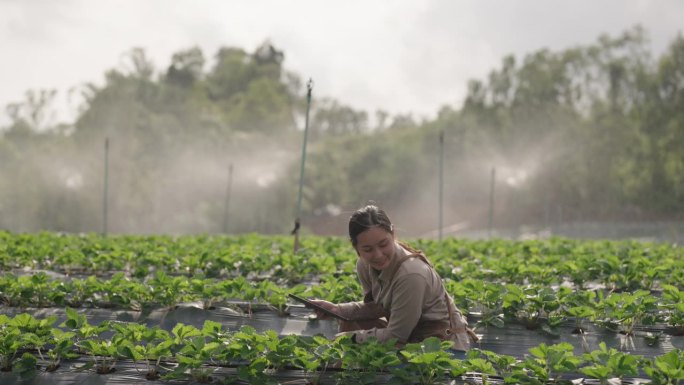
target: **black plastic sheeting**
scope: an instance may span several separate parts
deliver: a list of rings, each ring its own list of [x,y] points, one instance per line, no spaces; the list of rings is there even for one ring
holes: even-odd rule
[[[684,349],[684,336],[673,336],[665,333],[665,327],[639,327],[631,337],[587,323],[584,328],[584,334],[573,334],[574,322],[569,322],[558,328],[559,336],[551,336],[540,329],[530,330],[519,324],[509,323],[503,328],[499,329],[494,327],[476,329],[476,334],[481,337],[479,342],[474,346],[486,350],[521,358],[528,353],[528,349],[543,343],[550,345],[565,342],[573,345],[575,354],[579,355],[583,353],[600,349],[599,344],[603,341],[608,348],[612,348],[635,355],[639,355],[650,358],[662,355],[676,348]],[[645,337],[648,333],[657,334],[662,333],[658,341],[651,347]]]
[[[320,334],[332,338],[337,332],[337,321],[312,319],[310,310],[297,306],[288,307],[289,316],[279,316],[275,310],[263,305],[255,305],[251,306],[243,305],[217,306],[209,310],[204,309],[197,303],[181,304],[173,310],[158,309],[147,313],[143,312],[127,310],[113,310],[93,308],[81,309],[75,309],[78,313],[86,315],[88,322],[95,325],[107,320],[145,324],[150,327],[157,326],[170,332],[179,323],[190,325],[201,328],[206,320],[214,321],[222,324],[225,330],[234,331],[245,325],[252,326],[259,332],[273,330],[282,335],[295,334],[309,336]],[[67,320],[65,308],[44,308],[34,309],[4,308],[3,313],[9,316],[14,316],[21,313],[28,313],[38,319],[42,319],[53,315],[57,317],[56,326]]]
[[[98,324],[106,320],[142,323],[150,327],[157,326],[169,331],[179,323],[201,328],[206,319],[221,323],[227,331],[235,331],[247,324],[260,332],[272,329],[282,335],[296,334],[308,336],[321,334],[331,338],[337,333],[337,321],[311,319],[311,310],[294,306],[288,309],[290,315],[286,317],[278,316],[274,310],[262,305],[249,306],[243,305],[238,307],[234,305],[206,310],[194,303],[181,305],[172,310],[155,310],[147,313],[125,310],[87,309],[76,309],[78,313],[85,314],[90,324]],[[92,370],[81,370],[77,368],[87,363],[87,357],[82,357],[76,360],[65,360],[57,371],[49,373],[41,370],[21,376],[14,373],[0,373],[0,385],[11,384],[43,385],[100,384],[185,384],[194,382],[174,380],[145,380],[144,364],[136,365],[130,360],[117,361],[115,371],[108,374],[99,374]],[[14,316],[21,313],[28,313],[40,320],[51,315],[57,316],[56,327],[67,319],[65,310],[60,308],[21,309],[16,308],[3,308],[3,313],[9,316]],[[273,378],[279,383],[287,382],[291,385],[307,383],[304,373],[298,370],[284,370],[273,374]],[[216,380],[235,377],[235,368],[216,368],[213,376]],[[321,375],[321,384],[335,384],[334,372]]]
[[[157,326],[169,331],[179,323],[201,328],[206,319],[221,323],[226,330],[235,331],[246,325],[254,327],[259,332],[274,330],[280,335],[294,334],[308,336],[320,334],[332,339],[337,331],[337,323],[333,320],[323,320],[311,319],[311,310],[298,306],[292,306],[287,309],[290,316],[279,316],[275,310],[263,305],[252,305],[249,310],[247,304],[220,306],[210,310],[202,309],[198,303],[183,304],[172,310],[154,310],[148,313],[127,310],[89,309],[76,309],[80,313],[86,315],[89,323],[96,324],[106,320],[143,323],[150,327]],[[598,326],[588,322],[584,323],[584,334],[573,334],[574,322],[568,322],[558,328],[559,336],[551,336],[540,329],[530,330],[519,324],[509,322],[501,329],[493,327],[477,328],[476,332],[480,337],[480,341],[475,347],[519,358],[523,358],[530,348],[543,343],[549,345],[566,342],[574,346],[576,355],[599,349],[599,343],[604,342],[608,348],[612,348],[635,355],[650,357],[660,356],[676,348],[684,349],[684,336],[672,336],[666,333],[664,326],[639,327],[633,336],[627,336]],[[56,326],[66,319],[65,309],[59,308],[21,309],[15,308],[5,308],[2,312],[10,316],[26,312],[40,319],[53,315],[57,316]],[[662,333],[658,342],[650,347],[645,337],[647,333],[657,334]],[[470,324],[475,325],[478,317],[469,317]]]
[[[200,384],[192,379],[180,380],[146,380],[140,366],[136,366],[129,362],[117,362],[116,371],[109,374],[100,374],[90,371],[83,371],[76,369],[77,366],[84,365],[85,361],[75,361],[72,366],[51,373],[37,372],[24,377],[11,373],[0,373],[0,384],[35,385],[160,385]],[[349,379],[341,379],[338,371],[333,370],[315,375],[305,373],[298,370],[281,370],[269,375],[274,382],[281,385],[307,385],[315,383],[322,385],[331,385],[355,383]],[[228,383],[241,384],[251,384],[248,382],[238,380],[235,368],[216,368],[212,375],[212,384]],[[482,377],[476,373],[469,373],[458,378],[450,379],[443,383],[453,385],[465,385],[482,384]],[[634,385],[648,384],[649,380],[637,378],[633,379],[624,379],[620,382],[610,382],[611,384]],[[379,384],[388,383],[392,377],[390,373],[376,373],[373,382]],[[573,384],[581,385],[600,385],[600,380],[578,378],[571,380]],[[488,384],[499,385],[504,383],[502,378],[494,376],[488,376]]]
[[[81,384],[86,385],[115,385],[136,384],[155,385],[194,384],[199,383],[188,376],[188,379],[150,380],[145,379],[145,364],[135,364],[131,361],[117,361],[115,370],[111,373],[105,374],[99,374],[92,370],[78,369],[88,362],[84,357],[65,364],[56,371],[51,373],[40,371],[24,375],[12,373],[0,373],[0,384],[16,384],[65,385]],[[299,370],[280,370],[268,375],[279,383],[286,383],[290,385],[301,384],[307,384],[307,374]],[[243,381],[238,381],[237,377],[236,368],[215,367],[207,368],[211,369],[212,383],[220,383],[227,379],[231,379],[238,384],[247,384]],[[321,384],[336,384],[336,370],[324,373],[320,375]],[[381,374],[379,378],[387,375]]]
[[[181,323],[201,328],[206,319],[221,323],[227,331],[235,331],[246,324],[260,332],[272,329],[281,335],[294,334],[308,336],[320,334],[332,338],[337,331],[337,321],[312,319],[310,310],[297,306],[288,307],[289,316],[279,316],[275,310],[262,305],[251,306],[231,304],[225,304],[209,310],[203,308],[197,303],[182,304],[173,310],[154,310],[146,313],[127,310],[89,309],[76,309],[80,314],[86,314],[89,324],[97,324],[106,320],[142,323],[150,327],[157,326],[170,331],[176,324]],[[605,342],[607,347],[650,358],[664,354],[675,348],[684,349],[684,336],[671,336],[663,332],[659,341],[651,347],[643,336],[647,333],[659,333],[665,331],[664,327],[639,328],[633,336],[626,336],[586,322],[584,334],[573,334],[574,322],[569,322],[559,328],[559,336],[551,336],[540,330],[529,330],[520,324],[509,323],[502,329],[492,327],[475,329],[481,340],[473,347],[521,358],[528,354],[528,349],[543,343],[549,345],[566,342],[574,346],[576,355],[599,349],[599,342]],[[50,373],[40,370],[23,377],[13,373],[0,373],[0,385],[9,384],[61,385],[72,384],[158,384],[193,383],[188,381],[164,380],[146,380],[143,367],[126,360],[116,362],[116,370],[109,374],[98,374],[91,370],[76,369],[87,362],[87,356],[75,360],[64,361],[58,371]],[[61,308],[22,309],[14,308],[3,308],[2,312],[10,317],[20,313],[28,313],[39,319],[52,315],[57,317],[56,326],[66,319],[66,311]],[[291,385],[307,383],[307,377],[301,370],[275,372],[272,377],[279,383],[287,382]],[[213,377],[217,380],[235,377],[235,368],[222,368],[216,367]],[[320,384],[334,384],[338,382],[334,371],[321,374],[318,380]],[[467,381],[462,379],[454,380],[453,384],[478,382],[475,374]],[[376,382],[386,382],[388,374],[380,374]],[[633,379],[626,383],[640,384],[643,380]],[[471,326],[476,323],[477,317],[470,317]],[[584,380],[583,384],[592,384],[593,380]]]

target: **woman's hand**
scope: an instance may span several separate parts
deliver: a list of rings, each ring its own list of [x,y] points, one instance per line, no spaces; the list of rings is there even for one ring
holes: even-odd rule
[[[340,311],[338,305],[324,300],[318,300],[314,299],[309,301],[332,312],[340,315]],[[318,310],[314,309],[316,316],[320,319],[330,319],[330,316]]]
[[[344,336],[351,336],[353,335],[358,331],[354,330],[353,331],[349,331],[339,332],[335,334],[335,338],[338,338]]]

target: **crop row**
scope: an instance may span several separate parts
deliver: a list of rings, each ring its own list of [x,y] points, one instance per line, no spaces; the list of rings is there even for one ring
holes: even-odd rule
[[[359,285],[355,279],[343,280],[332,279],[309,287],[301,284],[290,287],[271,281],[250,281],[243,277],[224,280],[209,278],[190,278],[179,276],[169,276],[160,271],[145,281],[136,280],[119,273],[108,279],[92,276],[82,279],[53,279],[44,272],[28,275],[6,274],[0,277],[0,303],[12,307],[50,307],[59,306],[82,307],[117,308],[136,310],[147,308],[172,308],[180,303],[201,301],[206,310],[218,303],[229,301],[244,301],[257,304],[270,304],[282,314],[287,304],[287,294],[291,292],[322,298],[329,298],[338,301],[353,301],[361,290]],[[334,292],[334,299],[329,294]]]
[[[7,271],[17,269],[48,270],[70,275],[104,275],[119,271],[141,279],[160,271],[170,275],[199,276],[218,278],[230,278],[249,275],[253,279],[265,278],[282,279],[295,283],[310,280],[320,275],[354,273],[356,257],[348,242],[340,238],[309,237],[302,240],[304,248],[293,254],[292,238],[277,236],[244,235],[238,236],[130,236],[102,237],[97,235],[19,234],[0,232],[0,269]],[[684,249],[672,245],[626,241],[583,241],[555,238],[548,240],[514,241],[498,240],[481,241],[450,239],[444,241],[416,240],[411,243],[424,250],[442,277],[457,280],[467,277],[493,282],[554,284],[571,283],[581,290],[589,284],[598,284],[612,290],[651,289],[662,284],[681,285],[684,280]]]
[[[288,292],[339,302],[358,300],[361,290],[355,277],[349,276],[344,279],[329,279],[308,287],[302,284],[290,287],[270,281],[251,282],[243,277],[226,280],[202,278],[171,277],[159,271],[148,281],[138,281],[117,273],[110,279],[102,279],[92,276],[85,279],[53,280],[44,271],[29,276],[8,274],[0,277],[0,300],[5,306],[24,307],[51,307],[55,306],[117,308],[138,310],[155,307],[172,308],[180,303],[201,301],[206,309],[218,304],[236,300],[271,305],[283,314],[287,308]],[[458,281],[445,279],[445,286],[463,312],[480,314],[479,324],[503,327],[506,320],[518,322],[530,329],[538,328],[556,335],[555,329],[568,320],[575,320],[577,331],[583,330],[583,322],[590,321],[626,334],[632,334],[637,326],[665,324],[673,327],[671,334],[684,334],[684,292],[672,285],[665,285],[658,297],[645,290],[630,292],[609,292],[604,290],[580,291],[563,286],[552,288],[545,285],[525,285],[489,283],[473,279]]]
[[[28,314],[20,314],[12,318],[0,314],[0,370],[24,374],[37,371],[54,372],[65,361],[85,356],[89,359],[81,368],[104,374],[114,371],[119,360],[132,360],[147,379],[165,378],[212,382],[219,367],[236,367],[235,378],[227,378],[225,383],[240,380],[253,383],[273,383],[273,375],[286,368],[299,369],[313,384],[330,370],[339,383],[372,383],[382,374],[391,375],[389,383],[430,384],[446,379],[476,373],[486,385],[493,376],[503,377],[505,383],[532,384],[567,383],[568,379],[581,375],[607,383],[610,378],[624,379],[642,375],[648,376],[653,384],[679,384],[684,378],[684,351],[676,349],[657,357],[647,358],[618,351],[601,344],[600,349],[576,355],[569,343],[533,346],[523,360],[478,349],[472,349],[464,360],[454,359],[448,352],[449,343],[430,338],[420,343],[408,344],[398,349],[392,341],[383,344],[376,341],[355,344],[346,336],[331,340],[321,336],[306,337],[291,335],[282,337],[273,331],[259,333],[247,325],[236,331],[224,330],[221,324],[207,320],[201,329],[180,323],[170,331],[141,324],[106,321],[96,325],[89,324],[86,317],[68,308],[66,321],[54,328],[55,316],[39,320]]]

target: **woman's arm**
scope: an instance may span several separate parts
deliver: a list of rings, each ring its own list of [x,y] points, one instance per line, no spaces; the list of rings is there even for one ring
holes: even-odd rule
[[[372,336],[376,337],[380,342],[385,342],[393,338],[397,339],[399,343],[406,343],[421,317],[427,283],[425,279],[421,274],[412,273],[397,278],[392,290],[391,312],[388,327],[379,329],[373,329],[365,331],[359,331],[355,338],[357,342],[361,342]]]
[[[386,311],[379,305],[373,302],[353,302],[336,304],[323,300],[315,300],[309,300],[315,304],[351,320],[357,321],[364,320],[374,320],[382,317],[387,316]],[[331,317],[319,311],[315,311],[319,319],[326,319]]]
[[[319,300],[312,301],[319,305],[324,307],[329,310],[341,315],[351,320],[374,320],[388,315],[386,311],[380,305],[375,303],[373,299],[372,288],[372,280],[369,266],[359,258],[357,261],[357,276],[362,287],[364,296],[362,301],[335,304],[327,301]],[[324,319],[327,317],[323,314],[317,314]]]

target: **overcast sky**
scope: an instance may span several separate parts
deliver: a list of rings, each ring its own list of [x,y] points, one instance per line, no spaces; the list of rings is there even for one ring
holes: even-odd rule
[[[602,32],[614,36],[638,24],[644,27],[650,39],[653,54],[658,55],[684,27],[684,1],[678,0],[519,0],[298,0],[294,1],[274,0],[228,1],[224,0],[0,0],[0,50],[2,57],[0,72],[0,122],[6,122],[4,107],[9,103],[23,100],[28,89],[57,89],[62,107],[69,89],[84,83],[103,84],[105,70],[121,67],[123,55],[134,47],[143,47],[160,72],[168,65],[174,52],[198,45],[210,60],[221,46],[238,46],[250,52],[267,39],[285,53],[285,67],[305,78],[312,77],[315,83],[314,97],[327,96],[371,113],[376,109],[432,117],[444,103],[460,107],[469,78],[482,78],[499,65],[503,55],[514,54],[518,57],[545,47],[554,50],[593,43]]]

